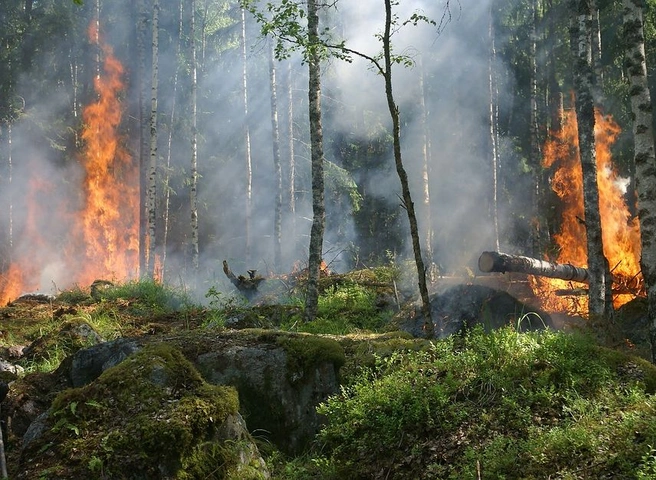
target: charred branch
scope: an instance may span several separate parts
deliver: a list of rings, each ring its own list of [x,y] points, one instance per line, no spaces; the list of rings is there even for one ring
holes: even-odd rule
[[[256,274],[257,270],[248,270],[248,276],[241,275],[237,276],[230,270],[228,263],[224,259],[223,264],[223,270],[225,274],[234,286],[247,297],[250,298],[255,294],[260,283],[265,280],[265,278]]]

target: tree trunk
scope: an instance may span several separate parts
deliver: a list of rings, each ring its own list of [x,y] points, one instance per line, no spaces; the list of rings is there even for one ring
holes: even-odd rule
[[[161,264],[163,279],[166,271],[168,236],[170,217],[170,205],[171,195],[170,186],[171,168],[172,150],[173,128],[176,116],[176,102],[178,89],[179,73],[179,68],[176,68],[173,81],[172,104],[169,119],[166,160],[166,169],[163,181],[164,196],[163,215],[162,242],[162,255]],[[182,44],[184,20],[184,10],[183,1],[181,0],[178,5],[179,9],[178,30],[178,35],[176,49],[176,58],[179,58],[181,52]]]
[[[568,264],[560,264],[549,262],[535,258],[516,255],[510,255],[498,252],[486,251],[481,254],[478,263],[479,269],[483,272],[497,272],[501,273],[512,272],[521,273],[584,283],[589,282],[589,273],[587,269]]]
[[[594,78],[591,59],[591,50],[589,42],[592,19],[588,0],[571,0],[572,16],[571,34],[574,57],[574,80],[576,100],[576,112],[578,128],[579,148],[583,178],[584,207],[587,243],[588,268],[590,276],[589,286],[589,313],[591,317],[608,317],[612,312],[612,301],[610,291],[610,276],[608,264],[603,252],[596,159],[594,130],[595,122],[593,95]]]
[[[144,5],[144,0],[137,0],[137,13],[139,20],[137,24],[137,47],[138,63],[137,72],[139,99],[138,98],[139,134],[139,186],[140,207],[139,212],[139,272],[141,276],[147,274],[147,259],[149,255],[149,245],[147,231],[148,208],[147,193],[147,166],[146,155],[148,151],[146,129],[147,122],[146,109],[146,28],[148,20]],[[97,70],[99,75],[99,64]]]
[[[626,64],[630,85],[631,107],[633,115],[634,157],[636,173],[636,186],[638,198],[638,215],[641,233],[641,268],[647,291],[648,307],[648,316],[651,326],[652,362],[656,363],[656,198],[653,193],[656,189],[656,157],[654,149],[654,140],[651,99],[647,76],[643,20],[644,1],[639,0],[624,0],[624,39],[627,45]]]
[[[306,321],[315,320],[318,310],[318,283],[322,258],[323,237],[325,226],[324,158],[321,107],[320,54],[319,49],[320,43],[318,25],[319,21],[316,0],[307,0],[308,39],[309,41],[308,64],[309,79],[308,88],[311,153],[311,167],[313,219],[310,235],[308,269],[308,278],[304,316]]]
[[[250,133],[249,125],[248,102],[247,62],[246,32],[245,19],[245,8],[241,8],[241,34],[240,41],[242,60],[242,92],[244,119],[243,120],[243,131],[245,147],[246,187],[245,226],[245,246],[246,250],[245,257],[246,261],[250,262],[251,249],[252,197],[252,163]]]
[[[547,72],[548,76],[547,85],[548,94],[547,99],[549,115],[549,128],[552,132],[561,130],[563,109],[563,98],[557,77],[557,65],[556,48],[550,48],[548,54],[548,68]],[[555,16],[556,9],[554,8],[552,0],[546,0],[545,12],[548,16],[547,24],[548,28],[546,35],[547,38],[556,38],[558,22]]]
[[[434,258],[433,248],[434,232],[432,226],[432,216],[430,186],[430,170],[431,160],[430,139],[428,123],[428,110],[426,104],[425,70],[423,60],[420,56],[420,88],[419,97],[421,113],[422,135],[422,174],[424,222],[426,226],[424,241],[426,256],[430,281],[435,281],[437,274]]]
[[[538,80],[537,57],[537,26],[539,21],[538,8],[538,0],[532,0],[531,6],[532,10],[532,18],[530,48],[530,134],[530,151],[531,167],[533,171],[532,179],[533,183],[531,191],[531,217],[534,227],[531,231],[532,237],[530,247],[532,255],[539,255],[542,250],[540,205],[541,197],[541,191],[543,183],[541,162],[542,156],[540,144],[538,121]]]
[[[491,218],[494,229],[494,241],[496,249],[499,249],[498,195],[500,190],[499,185],[499,163],[498,144],[497,140],[498,124],[497,107],[498,97],[496,89],[495,67],[496,57],[496,49],[495,40],[494,21],[491,2],[489,9],[489,16],[488,35],[490,43],[490,49],[488,61],[489,115],[490,139],[491,170],[492,172],[492,193]]]
[[[191,61],[191,148],[190,191],[191,229],[191,261],[194,272],[197,272],[199,268],[199,243],[198,220],[198,200],[197,196],[198,176],[198,138],[197,115],[197,70],[196,47],[196,30],[195,26],[196,6],[196,0],[191,0],[190,33]]]
[[[274,223],[274,270],[279,270],[281,266],[282,222],[282,177],[280,147],[280,137],[278,117],[277,87],[276,76],[276,67],[274,55],[274,48],[273,41],[269,41],[269,68],[270,72],[271,104],[272,140],[273,154],[273,159],[275,175]]]
[[[287,86],[288,108],[287,114],[288,146],[288,152],[289,156],[288,161],[289,166],[288,175],[288,194],[289,196],[287,204],[291,223],[291,232],[289,236],[292,242],[296,242],[297,237],[296,216],[296,193],[295,184],[296,180],[295,163],[294,132],[294,98],[293,91],[294,81],[292,63],[288,62],[288,82]]]
[[[419,290],[422,302],[422,313],[424,317],[424,331],[428,338],[434,338],[434,326],[431,314],[431,308],[426,279],[426,271],[421,251],[421,244],[417,219],[411,195],[407,174],[402,159],[400,136],[400,118],[399,111],[394,99],[392,85],[391,28],[393,19],[392,12],[392,0],[385,0],[385,30],[382,38],[385,67],[384,74],[385,87],[387,102],[393,125],[393,146],[396,169],[401,183],[403,204],[408,216],[412,241],[414,256],[417,270]]]
[[[147,233],[148,237],[147,272],[150,278],[155,278],[156,222],[156,184],[157,162],[158,151],[157,148],[157,125],[158,103],[158,55],[159,41],[158,37],[159,21],[159,0],[153,0],[152,21],[152,49],[151,92],[150,131],[150,159],[148,173],[148,189],[147,196],[148,224]]]
[[[591,43],[592,62],[595,80],[593,90],[593,95],[596,103],[600,104],[603,100],[603,87],[604,79],[602,59],[602,44],[600,18],[597,0],[590,0],[590,6],[592,18],[590,35]]]

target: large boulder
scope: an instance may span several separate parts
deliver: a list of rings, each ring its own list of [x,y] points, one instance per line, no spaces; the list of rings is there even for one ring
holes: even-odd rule
[[[32,424],[24,436],[20,464],[12,478],[22,479],[45,478],[71,479],[88,478],[141,478],[164,479],[223,478],[269,478],[267,469],[239,414],[239,404],[236,389],[226,386],[212,385],[204,381],[195,367],[176,348],[164,343],[148,345],[119,364],[106,370],[95,380],[83,387],[64,390],[57,395],[49,409]]]
[[[242,412],[250,429],[267,438],[282,451],[292,455],[299,454],[308,447],[320,427],[321,421],[315,408],[330,395],[339,392],[338,370],[344,362],[344,350],[335,340],[309,335],[263,332],[251,332],[250,338],[241,335],[241,341],[234,341],[222,348],[213,348],[197,355],[192,359],[209,383],[233,385],[239,393]]]
[[[12,388],[4,412],[11,427],[9,434],[13,437],[23,437],[31,423],[37,421],[34,427],[43,428],[44,412],[48,411],[54,396],[67,388],[81,388],[94,384],[107,373],[113,371],[149,345],[166,345],[177,348],[199,371],[204,381],[214,385],[232,386],[237,390],[242,413],[250,431],[257,431],[259,437],[265,437],[283,452],[293,454],[306,450],[321,425],[321,419],[316,412],[316,406],[330,395],[339,391],[338,371],[344,362],[344,349],[334,340],[311,335],[254,330],[216,332],[189,332],[181,335],[151,336],[136,338],[123,338],[81,349],[63,361],[57,371],[50,374],[27,375]]]

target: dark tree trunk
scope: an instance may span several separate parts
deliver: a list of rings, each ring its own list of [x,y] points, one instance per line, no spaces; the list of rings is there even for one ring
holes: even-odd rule
[[[308,268],[308,278],[305,311],[304,315],[306,322],[315,319],[318,311],[318,283],[322,258],[323,237],[325,226],[324,160],[321,111],[320,54],[318,50],[320,43],[318,28],[318,19],[317,4],[315,0],[308,0],[307,7],[309,51],[308,56],[309,82],[309,115],[310,125],[312,193],[313,219],[310,236]]]
[[[393,128],[394,157],[397,173],[401,182],[403,205],[406,210],[409,221],[415,262],[417,270],[419,290],[422,302],[422,312],[424,320],[424,331],[428,338],[434,337],[434,326],[431,314],[431,308],[426,278],[426,271],[421,251],[421,243],[417,219],[411,195],[408,178],[402,159],[400,137],[400,120],[399,111],[394,99],[392,86],[391,30],[393,18],[392,13],[392,0],[385,0],[386,17],[383,38],[383,52],[385,64],[384,72],[385,88],[388,106],[392,118]]]

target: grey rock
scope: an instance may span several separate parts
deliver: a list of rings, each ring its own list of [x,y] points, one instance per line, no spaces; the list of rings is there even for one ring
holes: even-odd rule
[[[68,377],[73,387],[81,387],[91,382],[97,378],[106,370],[118,364],[130,355],[141,349],[136,340],[121,338],[116,340],[99,344],[88,348],[82,349],[75,353],[68,362],[63,362],[59,369],[66,369]]]

